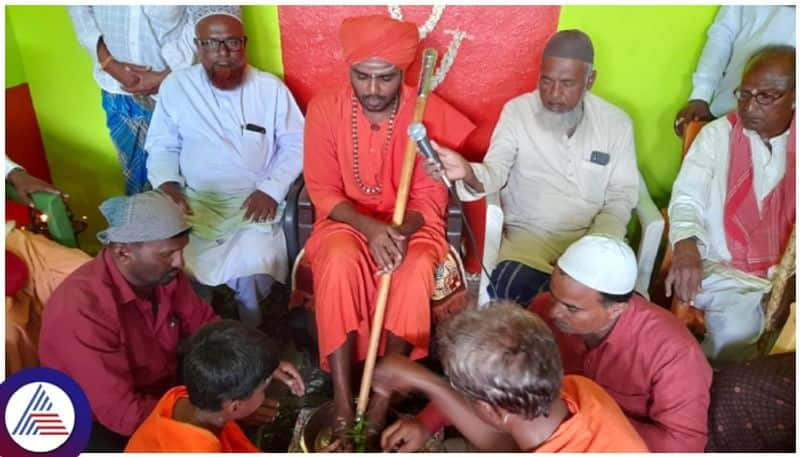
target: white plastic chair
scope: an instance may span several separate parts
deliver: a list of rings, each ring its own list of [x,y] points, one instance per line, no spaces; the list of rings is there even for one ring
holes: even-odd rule
[[[640,182],[638,203],[634,209],[639,221],[641,229],[641,237],[637,252],[638,266],[638,271],[635,291],[649,299],[649,286],[665,225],[664,219],[651,197],[640,172],[639,177]],[[499,199],[499,193],[488,194],[486,198],[487,203],[486,224],[484,246],[483,263],[490,274],[497,263],[497,259],[502,238],[502,230],[504,214]],[[490,300],[487,290],[489,279],[484,272],[481,272],[478,303],[483,304]]]

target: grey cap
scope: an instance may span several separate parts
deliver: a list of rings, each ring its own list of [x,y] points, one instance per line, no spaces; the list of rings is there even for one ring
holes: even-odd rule
[[[122,197],[113,197],[103,202],[99,207],[101,212],[109,223],[109,227],[96,235],[98,239],[102,244],[143,242],[168,239],[191,228],[185,219],[182,211],[172,200],[169,196],[159,191],[149,191],[130,196]]]

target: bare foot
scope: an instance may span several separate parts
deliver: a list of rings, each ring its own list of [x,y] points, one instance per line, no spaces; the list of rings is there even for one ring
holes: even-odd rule
[[[369,403],[369,407],[367,410],[367,427],[368,431],[380,435],[380,433],[386,426],[386,415],[389,411],[389,403],[390,397],[382,395],[373,395]]]
[[[352,442],[350,434],[352,430],[354,419],[354,413],[352,401],[339,401],[335,398],[334,403],[334,412],[331,427],[334,442],[339,442],[335,450],[339,452],[346,452],[352,450]]]

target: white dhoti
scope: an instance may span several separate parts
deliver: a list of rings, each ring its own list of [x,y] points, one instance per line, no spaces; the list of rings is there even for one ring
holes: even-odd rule
[[[705,312],[706,333],[701,345],[707,357],[714,362],[728,362],[745,360],[752,357],[755,345],[764,329],[765,321],[764,309],[762,303],[770,288],[769,282],[758,278],[738,278],[713,272],[709,272],[701,283],[702,291],[695,297],[694,306]]]
[[[278,226],[269,234],[253,228],[245,228],[237,231],[230,239],[211,241],[190,234],[190,242],[184,250],[184,255],[187,271],[201,284],[212,286],[226,284],[234,290],[239,304],[239,316],[243,322],[257,326],[261,321],[261,313],[259,304],[270,292],[273,280],[285,282],[288,275],[288,258],[285,238],[282,229]]]

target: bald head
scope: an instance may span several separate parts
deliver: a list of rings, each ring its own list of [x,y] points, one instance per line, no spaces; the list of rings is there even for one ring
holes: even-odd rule
[[[588,35],[581,31],[573,29],[560,31],[553,35],[547,43],[543,53],[543,59],[551,57],[561,58],[581,61],[589,64],[593,64],[594,58],[594,52],[592,43]]]
[[[794,116],[795,102],[795,48],[790,46],[769,46],[755,53],[750,59],[745,67],[740,85],[736,92],[737,98],[737,111],[745,128],[756,132],[765,140],[780,135],[789,128]]]
[[[767,69],[776,76],[785,78],[790,87],[795,87],[795,46],[777,45],[764,47],[751,56],[746,65],[743,72],[743,76],[752,71],[759,71]]]

